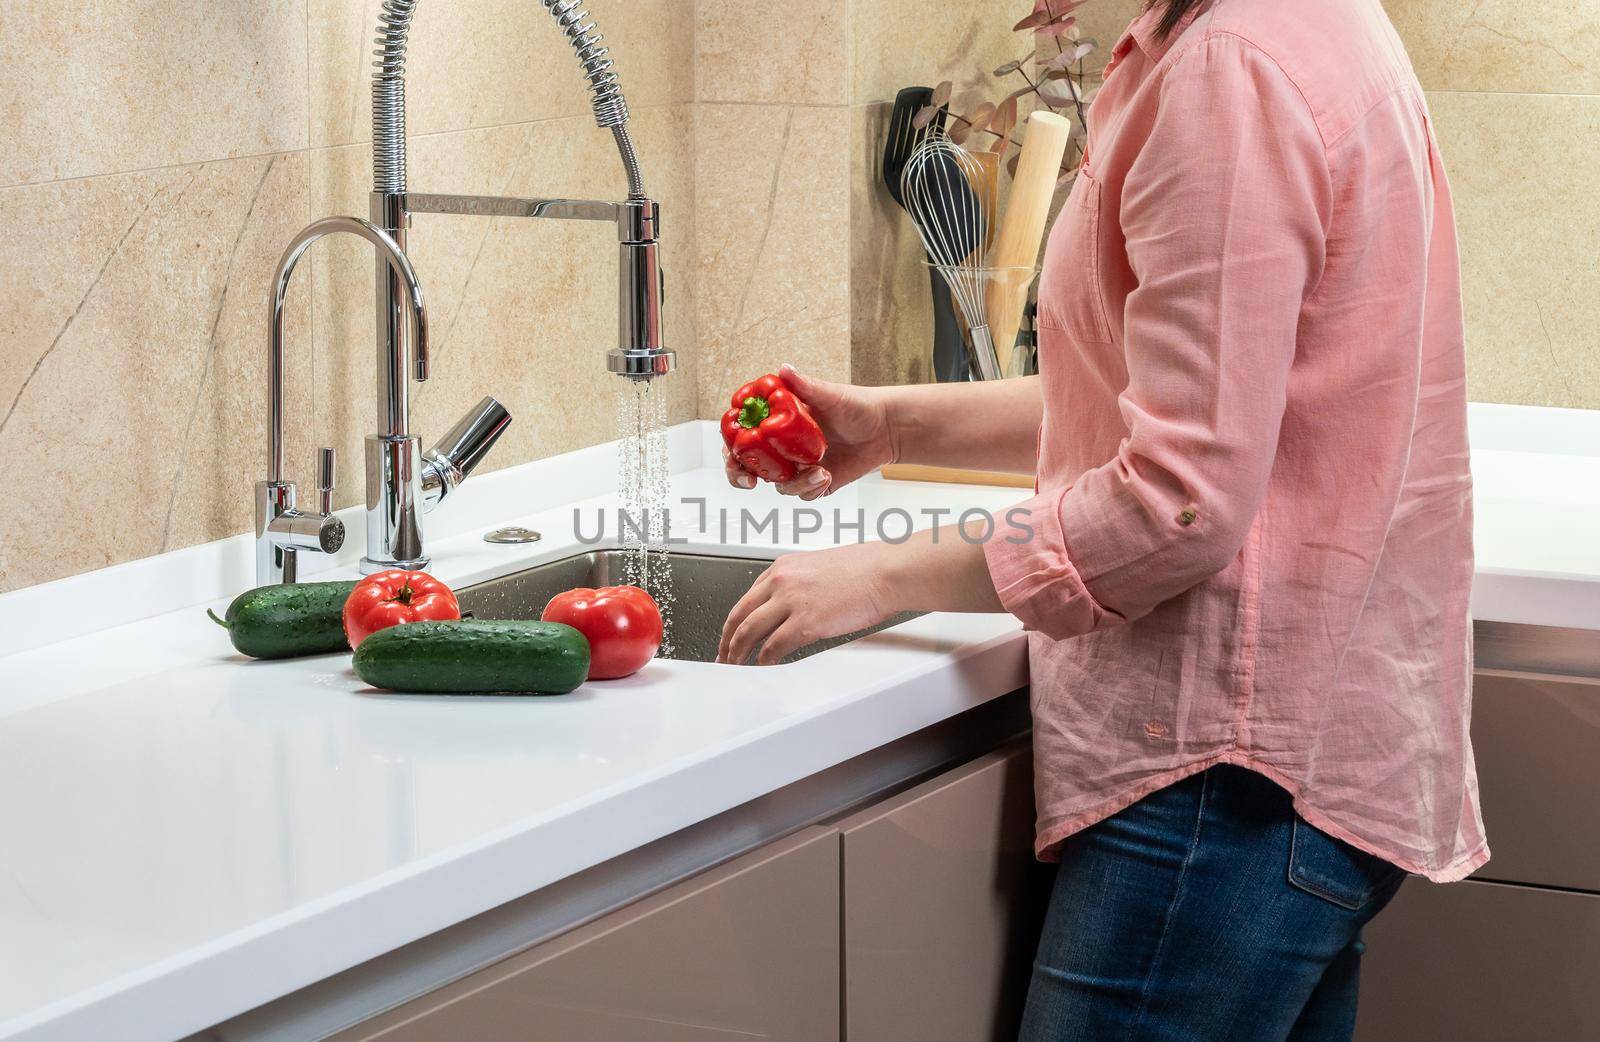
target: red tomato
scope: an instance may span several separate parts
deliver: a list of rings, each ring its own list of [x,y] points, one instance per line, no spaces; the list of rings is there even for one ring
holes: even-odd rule
[[[343,624],[350,647],[354,649],[368,636],[380,630],[408,622],[460,619],[460,610],[456,597],[447,585],[426,573],[417,571],[389,570],[370,575],[360,582],[348,597],[343,609]]]
[[[591,652],[590,679],[608,679],[626,676],[636,672],[653,658],[663,640],[663,623],[659,608],[647,592],[637,586],[617,586],[598,589],[582,588],[570,590],[551,599],[540,616],[543,621],[564,623],[578,629],[589,641]]]

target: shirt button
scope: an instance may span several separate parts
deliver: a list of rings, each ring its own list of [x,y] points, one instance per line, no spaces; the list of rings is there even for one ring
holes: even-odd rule
[[[1150,721],[1145,726],[1145,733],[1152,738],[1159,738],[1163,737],[1168,733],[1166,725],[1159,721]]]
[[[1179,524],[1186,527],[1191,525],[1197,520],[1197,513],[1195,509],[1191,508],[1186,508],[1178,515],[1177,520]]]

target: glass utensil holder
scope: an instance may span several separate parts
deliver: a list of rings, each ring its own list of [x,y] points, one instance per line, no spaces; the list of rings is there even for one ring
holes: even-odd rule
[[[948,284],[962,330],[970,380],[997,380],[1006,376],[1023,375],[1018,363],[1026,367],[1028,359],[1017,359],[1015,352],[1006,350],[1007,366],[1002,366],[990,325],[991,308],[999,306],[1015,306],[1017,320],[1027,302],[1030,287],[1038,272],[1037,266],[988,267],[968,264],[948,265],[930,263],[929,267],[938,271]]]

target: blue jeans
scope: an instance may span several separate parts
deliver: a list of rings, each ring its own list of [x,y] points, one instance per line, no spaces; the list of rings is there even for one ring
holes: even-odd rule
[[[1311,827],[1293,811],[1289,795],[1272,781],[1243,768],[1220,765],[1172,785],[1066,840],[1032,976],[1020,1039],[1029,1042],[1349,1042],[1354,1028],[1362,927],[1389,902],[1405,877],[1400,869]]]

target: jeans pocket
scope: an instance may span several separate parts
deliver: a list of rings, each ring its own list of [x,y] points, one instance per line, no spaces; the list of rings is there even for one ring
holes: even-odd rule
[[[1288,881],[1297,888],[1348,910],[1359,911],[1405,875],[1403,869],[1323,832],[1296,815],[1293,821]]]

